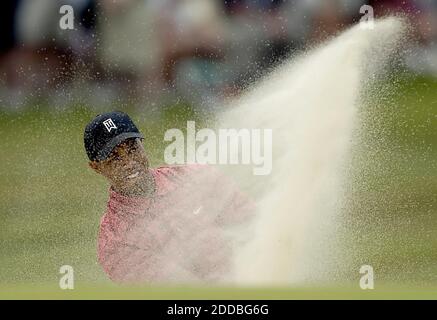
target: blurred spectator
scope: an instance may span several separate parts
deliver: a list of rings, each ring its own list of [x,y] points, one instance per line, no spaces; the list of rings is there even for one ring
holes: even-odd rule
[[[62,1],[52,0],[19,0],[8,6],[9,20],[2,20],[10,26],[6,28],[8,35],[9,43],[13,42],[14,47],[10,49],[10,54],[2,57],[1,63],[7,66],[5,73],[6,77],[4,84],[8,91],[0,95],[9,99],[5,103],[19,105],[23,103],[27,97],[32,95],[37,96],[48,92],[53,88],[61,87],[65,81],[70,80],[75,74],[89,68],[78,64],[73,65],[73,61],[81,59],[85,62],[90,61],[94,51],[92,48],[93,38],[91,34],[94,27],[95,5],[94,0],[66,0]],[[59,26],[59,20],[61,16],[59,12],[60,6],[69,3],[73,8],[77,19],[74,31],[62,30]]]
[[[404,13],[409,15],[413,15],[417,14],[418,8],[416,4],[417,1],[409,0],[401,0],[403,1],[395,0],[369,0],[367,4],[371,5],[378,16],[392,15],[396,13]]]
[[[409,53],[406,58],[407,65],[414,71],[418,73],[433,75],[437,77],[437,2],[432,0],[417,0],[416,2],[417,10],[415,16],[415,23],[418,41],[416,44],[416,48]]]
[[[0,28],[2,35],[0,38],[0,65],[1,83],[4,85],[15,81],[11,78],[13,74],[9,64],[7,62],[13,60],[13,53],[17,43],[16,26],[17,15],[17,11],[19,4],[19,0],[10,0],[5,3],[0,11]]]
[[[409,16],[415,27],[417,46],[407,58],[407,64],[413,71],[437,75],[437,2],[432,0],[238,0],[10,0],[4,3],[0,21],[3,33],[0,39],[0,93],[1,107],[22,103],[28,96],[47,97],[67,102],[78,96],[83,96],[92,106],[127,102],[149,107],[155,101],[160,106],[168,99],[181,98],[199,106],[218,105],[226,96],[238,94],[242,89],[292,55],[307,47],[324,40],[360,19],[359,9],[364,4],[373,5],[375,18],[390,14],[398,13]],[[73,6],[75,17],[75,30],[61,30],[59,26],[59,7],[66,4]],[[50,104],[59,105],[61,101],[51,101]]]
[[[101,54],[105,65],[111,70],[131,78],[132,81],[140,81],[135,90],[140,94],[151,95],[161,95],[166,93],[166,88],[173,88],[175,84],[176,72],[180,62],[199,57],[210,59],[215,59],[221,56],[220,52],[222,27],[220,14],[214,1],[194,0],[173,0],[151,1],[126,0],[118,3],[107,1],[103,2],[103,16],[100,31],[102,39],[101,44]]]

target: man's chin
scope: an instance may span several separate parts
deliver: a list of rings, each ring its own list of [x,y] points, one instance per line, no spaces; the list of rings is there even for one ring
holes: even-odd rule
[[[126,181],[124,187],[122,188],[124,193],[126,194],[140,196],[149,195],[153,192],[153,188],[154,187],[150,186],[150,182],[145,175],[144,175],[136,177],[135,180],[132,180]]]

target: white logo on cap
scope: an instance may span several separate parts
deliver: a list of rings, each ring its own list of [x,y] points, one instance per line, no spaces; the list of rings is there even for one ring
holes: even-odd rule
[[[111,129],[117,129],[116,125],[115,124],[110,117],[109,119],[108,119],[104,121],[103,122],[104,125],[108,132],[111,132]]]

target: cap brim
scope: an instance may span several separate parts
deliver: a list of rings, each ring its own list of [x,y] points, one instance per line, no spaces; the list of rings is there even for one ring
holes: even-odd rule
[[[104,160],[108,157],[115,147],[124,141],[131,138],[143,138],[142,134],[141,134],[137,132],[128,132],[126,133],[122,133],[118,135],[111,140],[99,151],[97,155],[96,160],[100,161]]]

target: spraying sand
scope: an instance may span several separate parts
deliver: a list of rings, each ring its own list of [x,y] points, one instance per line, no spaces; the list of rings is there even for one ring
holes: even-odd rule
[[[237,107],[223,116],[221,121],[222,127],[249,128],[273,128],[273,170],[270,176],[264,178],[247,175],[243,178],[257,196],[259,211],[255,224],[253,239],[237,250],[235,261],[235,282],[242,284],[294,284],[312,280],[323,281],[326,275],[335,270],[342,262],[335,260],[336,253],[331,241],[335,232],[335,223],[344,191],[341,187],[344,180],[344,165],[350,151],[350,145],[363,89],[382,69],[401,42],[406,29],[402,20],[397,18],[388,18],[375,23],[373,30],[364,29],[357,25],[326,44],[280,67],[272,74],[250,90],[235,103]]]

